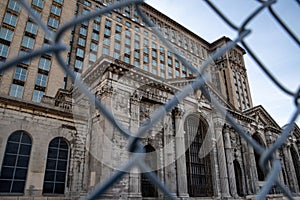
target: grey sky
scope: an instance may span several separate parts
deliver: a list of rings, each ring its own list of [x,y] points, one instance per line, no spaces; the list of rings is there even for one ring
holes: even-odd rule
[[[249,45],[256,53],[261,60],[276,77],[282,82],[284,86],[290,88],[292,91],[296,91],[300,84],[299,77],[300,73],[299,60],[300,62],[299,48],[277,23],[267,10],[260,14],[246,27],[252,30],[251,35],[247,37],[246,41]],[[233,39],[237,36],[237,33],[228,26],[213,12],[203,0],[192,0],[182,1],[176,0],[147,0],[146,2],[200,36],[209,42],[211,42],[225,35]],[[292,98],[284,93],[275,86],[258,67],[248,54],[245,57],[252,97],[254,105],[262,105],[277,122],[281,126],[285,125],[291,117],[291,113],[294,112],[295,108]],[[218,1],[213,1],[218,8],[238,26],[245,20],[247,16],[255,10],[260,4],[254,0],[220,0]],[[300,36],[300,6],[295,1],[289,0],[287,1],[278,1],[274,8],[296,35]],[[299,118],[297,123],[299,126]]]

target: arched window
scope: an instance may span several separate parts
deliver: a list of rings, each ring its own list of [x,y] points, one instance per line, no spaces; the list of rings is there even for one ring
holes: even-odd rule
[[[146,173],[142,173],[141,178],[141,179],[142,197],[158,197],[157,187],[153,184],[152,184],[150,180],[146,175],[147,171]],[[156,153],[155,148],[150,145],[147,145],[144,147],[146,155],[145,158],[145,162],[151,169],[156,170],[157,168],[157,157]]]
[[[292,159],[295,171],[298,184],[299,190],[300,188],[300,170],[298,153],[297,152],[294,148],[293,146],[290,150],[291,151]]]
[[[201,120],[199,116],[195,115],[191,115],[187,117],[185,122],[184,127],[186,134],[185,142],[188,149],[186,152],[186,164],[187,172],[188,190],[190,197],[195,197],[212,196],[213,192],[212,188],[212,183],[210,158],[209,154],[202,158],[199,157],[199,152],[204,140],[207,130],[207,125]]]
[[[233,161],[234,167],[235,177],[236,183],[237,193],[239,196],[243,196],[244,192],[243,194],[243,189],[242,174],[241,168],[239,162],[236,160]]]
[[[58,137],[57,137],[50,142],[48,149],[47,161],[46,166],[44,181],[43,190],[43,194],[64,194],[65,187],[65,183],[67,171],[69,152],[69,148],[67,143],[64,138]]]
[[[259,165],[259,162],[260,156],[255,150],[254,153],[256,165],[257,173],[259,182],[260,181],[264,181],[265,179],[265,174]],[[254,134],[253,137],[253,139],[257,141],[260,145],[264,146],[261,138],[256,134]]]
[[[18,131],[11,134],[8,139],[2,165],[0,179],[0,193],[10,193],[23,194],[27,175],[28,167],[30,156],[32,141],[29,135],[23,131]]]

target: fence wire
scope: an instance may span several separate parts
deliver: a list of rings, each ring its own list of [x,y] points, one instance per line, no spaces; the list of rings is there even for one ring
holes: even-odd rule
[[[119,132],[127,138],[129,144],[128,149],[132,152],[138,153],[132,155],[127,163],[125,164],[102,184],[96,186],[91,193],[87,195],[86,199],[95,199],[100,197],[105,191],[119,180],[128,171],[134,167],[139,167],[142,171],[147,171],[146,176],[170,199],[176,199],[169,190],[157,176],[151,170],[149,166],[145,163],[143,154],[144,150],[140,138],[148,133],[149,129],[154,125],[191,93],[200,88],[206,98],[225,116],[227,121],[261,156],[259,164],[268,174],[264,185],[257,195],[256,199],[265,199],[267,195],[274,185],[277,185],[288,199],[293,199],[291,192],[288,188],[278,181],[278,177],[281,170],[281,165],[279,159],[274,156],[274,152],[285,143],[293,128],[296,119],[299,114],[300,110],[299,100],[300,96],[300,88],[296,91],[292,91],[284,86],[269,70],[248,45],[245,39],[250,35],[251,30],[247,29],[247,25],[265,10],[269,11],[278,24],[293,40],[300,47],[300,42],[298,37],[283,21],[273,8],[277,1],[273,0],[264,1],[262,0],[257,0],[261,5],[249,15],[239,26],[226,17],[224,13],[208,0],[203,0],[215,13],[220,16],[223,21],[237,33],[237,37],[234,40],[215,52],[204,62],[199,70],[193,66],[184,58],[180,54],[172,45],[157,29],[151,28],[152,32],[158,36],[165,46],[175,54],[175,57],[191,70],[198,75],[196,80],[176,94],[164,105],[159,109],[134,133],[124,127],[115,119],[113,115],[102,103],[99,99],[95,99],[93,94],[89,89],[75,74],[69,66],[65,63],[61,53],[67,50],[67,46],[63,44],[62,39],[66,31],[83,22],[105,14],[114,10],[120,8],[130,5],[134,5],[139,15],[148,27],[156,27],[144,13],[141,7],[143,0],[128,0],[112,4],[84,15],[77,16],[72,20],[60,27],[56,33],[52,32],[31,9],[29,5],[23,0],[17,0],[48,36],[52,36],[53,40],[50,46],[41,48],[30,52],[26,55],[13,58],[0,65],[0,73],[13,67],[18,63],[24,61],[40,56],[46,53],[53,53],[61,67],[78,87],[89,99],[91,103],[95,103],[96,108],[116,127]],[[293,97],[296,108],[287,126],[284,127],[280,136],[270,148],[266,149],[254,140],[246,130],[234,120],[218,102],[214,97],[209,95],[209,90],[205,87],[206,81],[205,79],[206,75],[205,70],[215,60],[237,45],[237,43],[241,43],[251,57],[278,88],[292,98]],[[268,162],[272,163],[269,168]],[[300,6],[300,1],[296,1]]]

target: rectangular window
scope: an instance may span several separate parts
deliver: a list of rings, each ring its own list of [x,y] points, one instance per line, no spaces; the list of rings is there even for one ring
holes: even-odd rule
[[[53,28],[58,28],[59,24],[59,20],[56,19],[52,17],[49,17],[48,22],[48,26],[49,26]]]
[[[6,28],[2,27],[0,31],[0,38],[7,41],[11,42],[13,37],[14,32]]]
[[[149,71],[149,66],[148,65],[144,65],[144,69],[145,71]]]
[[[19,67],[16,67],[14,75],[14,79],[17,80],[23,81],[25,82],[26,80],[27,70],[23,68]]]
[[[116,33],[115,35],[115,39],[119,41],[121,41],[121,34],[120,33]]]
[[[152,74],[156,75],[157,74],[157,70],[156,69],[152,69]]]
[[[97,41],[99,41],[99,37],[98,33],[94,33],[93,31],[92,36],[92,40]]]
[[[105,47],[104,46],[102,51],[103,55],[109,55],[109,49]]]
[[[110,39],[108,38],[104,38],[103,41],[104,44],[108,46],[110,45]]]
[[[21,50],[19,53],[19,56],[27,55],[28,53],[25,51]],[[30,59],[22,61],[22,64],[29,65],[30,63]]]
[[[120,50],[121,48],[121,47],[120,43],[115,43],[114,48],[115,46],[115,50]]]
[[[98,31],[100,31],[100,25],[95,23],[93,25],[93,30]]]
[[[61,8],[57,6],[53,5],[51,7],[51,13],[57,16],[60,16],[61,14]]]
[[[83,58],[84,58],[84,50],[83,50],[79,48],[77,48],[76,52],[76,56]]]
[[[37,33],[38,27],[37,25],[33,23],[28,21],[26,25],[26,27],[25,31],[34,35],[38,34]]]
[[[134,57],[138,59],[140,58],[140,56],[139,52],[135,51],[134,52]]]
[[[143,59],[145,63],[148,63],[149,61],[148,56],[145,56],[145,54]]]
[[[33,102],[39,102],[37,103],[41,102],[42,97],[44,96],[44,92],[43,91],[35,90],[34,91],[32,99]]]
[[[83,65],[83,62],[81,60],[77,60],[76,58],[75,63],[75,68],[78,69],[82,69]]]
[[[94,21],[100,23],[101,19],[101,18],[102,17],[98,16],[94,18]]]
[[[80,34],[84,36],[87,36],[87,32],[86,28],[82,27],[80,27]]]
[[[50,60],[46,58],[42,58],[44,57],[40,58],[39,65],[39,69],[46,70],[44,71],[49,71],[50,69],[51,64],[51,60]]]
[[[48,76],[43,74],[38,73],[36,81],[36,85],[40,86],[45,87],[47,86],[47,82]]]
[[[135,34],[135,39],[136,41],[140,41],[140,36],[137,34]]]
[[[40,8],[43,8],[44,0],[33,0],[32,3],[34,5]]]
[[[157,56],[157,52],[156,51],[152,51],[152,57],[156,58]]]
[[[9,50],[9,46],[5,45],[0,43],[0,57],[2,57],[7,58]]]
[[[78,43],[77,41],[78,45],[83,46],[87,45],[86,44],[86,40],[80,37],[78,39]]]
[[[111,34],[111,30],[107,28],[104,29],[104,34],[109,37]]]
[[[29,49],[33,49],[35,41],[36,40],[32,38],[27,36],[24,36],[21,44],[22,46]]]
[[[124,58],[124,62],[129,64],[130,62],[130,58],[126,56]]]
[[[62,5],[63,4],[63,0],[52,0],[55,2]]]
[[[86,0],[84,1],[84,5],[85,5],[89,7],[91,6],[91,2],[90,2]]]
[[[92,53],[90,53],[89,57],[89,61],[95,62],[97,58],[96,54]]]
[[[33,9],[32,8],[32,12],[34,13],[34,16],[41,17],[41,12],[39,10]]]
[[[131,43],[131,42],[130,38],[125,38],[125,44],[130,45]]]
[[[111,26],[111,21],[107,20],[105,22],[105,26],[110,28]]]
[[[90,50],[93,51],[97,52],[98,50],[98,44],[91,42],[90,46]]]
[[[118,52],[114,52],[114,58],[116,59],[120,59],[120,54]]]
[[[157,61],[156,60],[152,60],[152,64],[153,66],[157,66]]]
[[[130,28],[131,27],[131,23],[126,21],[125,25]]]
[[[122,27],[120,25],[116,25],[116,32],[121,32],[122,31]]]
[[[14,27],[16,26],[17,20],[17,16],[13,15],[9,13],[6,13],[4,17],[3,22]]]
[[[11,10],[16,11],[14,12],[19,12],[20,10],[20,6],[17,2],[16,0],[10,0],[8,4],[8,8]]]
[[[10,92],[10,96],[20,98],[22,98],[23,94],[24,87],[20,85],[14,84],[12,84],[11,87]]]

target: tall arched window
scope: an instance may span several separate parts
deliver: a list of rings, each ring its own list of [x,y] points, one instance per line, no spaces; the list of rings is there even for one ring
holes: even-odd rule
[[[0,179],[0,193],[10,193],[23,194],[25,186],[30,156],[32,141],[29,135],[23,131],[18,131],[11,134],[8,139],[2,165]]]
[[[242,172],[239,162],[236,160],[233,161],[234,167],[235,177],[236,183],[237,193],[239,196],[243,196],[244,192],[243,194],[243,187],[242,176]]]
[[[255,150],[254,153],[256,165],[257,173],[259,182],[260,181],[264,181],[265,179],[265,174],[259,165],[259,162],[260,156]],[[256,134],[254,134],[253,136],[253,140],[254,138],[260,145],[264,146],[261,138]]]
[[[146,173],[142,173],[141,178],[141,182],[142,196],[145,197],[158,197],[157,187],[153,184],[152,184],[150,180],[146,175]],[[145,162],[151,169],[156,170],[157,168],[157,157],[156,153],[155,148],[150,145],[146,145],[144,148],[146,153],[145,160]]]
[[[299,190],[300,188],[300,170],[298,153],[297,152],[294,148],[293,146],[290,150],[291,152],[293,163],[295,171],[298,184]]]
[[[67,142],[62,138],[61,137],[57,137],[50,142],[48,149],[47,161],[46,166],[44,181],[43,190],[43,194],[64,194],[65,188],[65,183],[67,171],[69,152],[69,148]]]
[[[204,140],[207,130],[207,125],[201,120],[199,116],[195,115],[191,115],[187,117],[185,122],[184,127],[186,133],[186,137],[185,139],[188,149],[186,152],[186,162],[187,172],[188,190],[190,197],[195,197],[212,196],[213,192],[211,172],[210,156],[209,154],[202,158],[199,157],[199,152]]]

